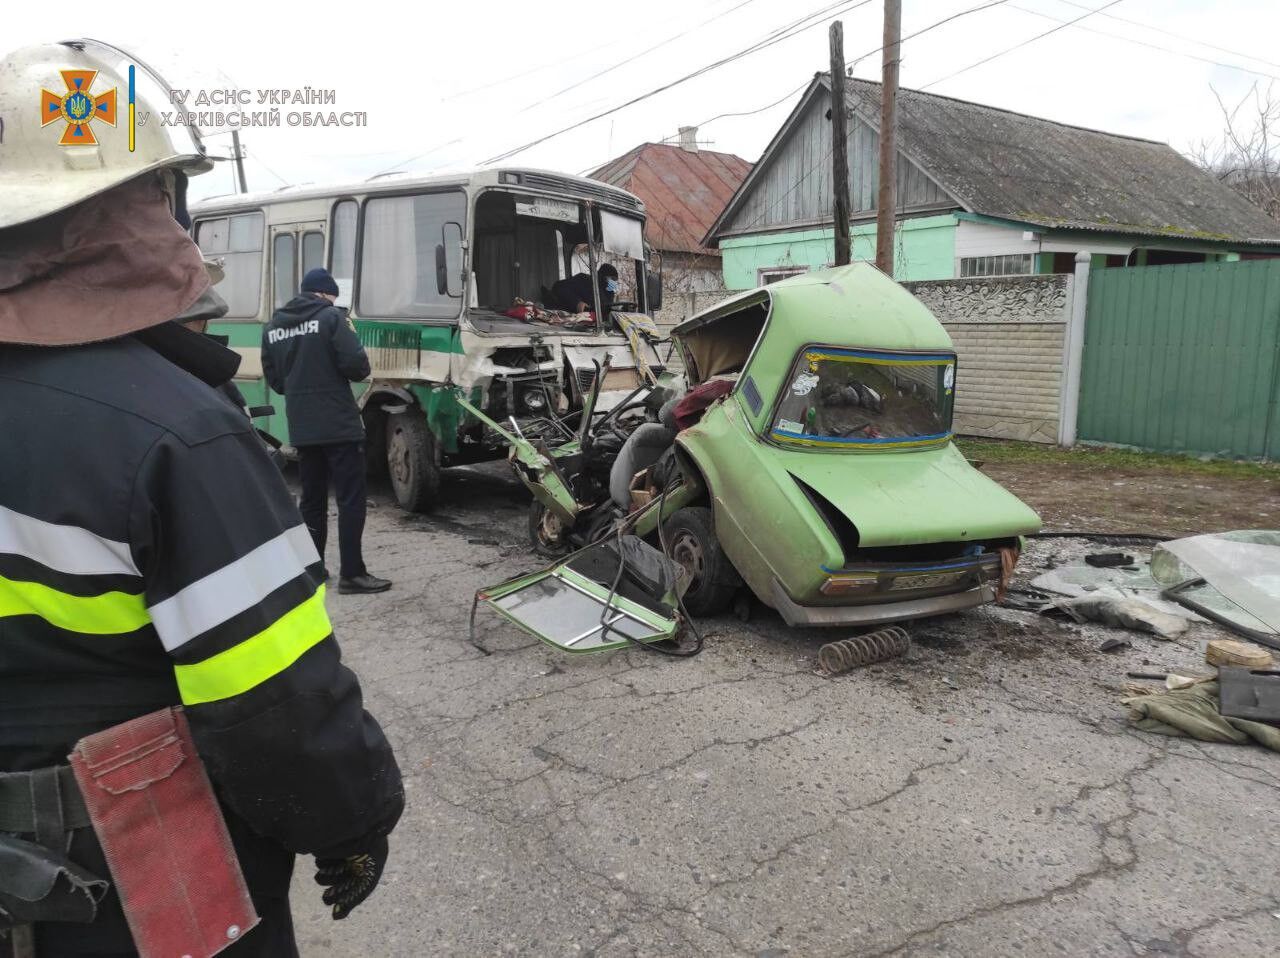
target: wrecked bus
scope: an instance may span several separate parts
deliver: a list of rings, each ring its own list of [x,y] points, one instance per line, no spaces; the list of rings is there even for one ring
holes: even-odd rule
[[[289,187],[275,192],[210,198],[191,207],[194,238],[206,257],[219,265],[224,275],[216,287],[229,306],[228,316],[212,326],[243,358],[237,381],[251,405],[274,405],[279,411],[263,428],[287,444],[283,399],[275,402],[261,374],[261,327],[292,297],[308,269],[325,265],[333,275],[372,365],[371,381],[355,386],[366,429],[366,456],[372,475],[388,475],[398,503],[407,510],[422,511],[433,503],[443,466],[501,458],[506,442],[456,401],[460,398],[534,439],[580,407],[597,363],[608,360],[611,372],[600,402],[603,408],[662,371],[651,340],[636,329],[660,303],[660,279],[650,273],[643,236],[644,204],[630,193],[584,178],[527,169],[500,169],[474,173],[425,177],[385,176],[343,187]],[[610,309],[599,299],[580,315],[543,308],[556,281],[584,271],[593,277],[605,262],[615,265],[621,286]]]
[[[693,424],[679,421],[681,407],[666,401],[618,448],[576,439],[546,451],[512,437],[514,467],[536,497],[529,528],[536,548],[568,551],[623,527],[663,548],[686,576],[685,605],[693,616],[721,613],[744,587],[795,626],[859,626],[926,617],[991,602],[1012,572],[1022,536],[1040,529],[1036,513],[969,463],[951,441],[958,361],[948,333],[924,305],[873,266],[864,263],[809,273],[743,293],[686,320],[670,332],[684,362],[688,388],[718,395]],[[613,425],[607,416],[596,419],[606,433]],[[511,618],[520,610],[498,609]]]

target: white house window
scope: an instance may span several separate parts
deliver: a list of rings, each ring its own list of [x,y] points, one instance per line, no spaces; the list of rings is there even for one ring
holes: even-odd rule
[[[803,274],[808,272],[808,267],[774,267],[772,268],[761,268],[757,270],[758,285],[768,285],[790,277]]]
[[[960,259],[960,274],[961,278],[995,276],[1024,275],[1033,273],[1033,253],[971,257],[965,257]]]

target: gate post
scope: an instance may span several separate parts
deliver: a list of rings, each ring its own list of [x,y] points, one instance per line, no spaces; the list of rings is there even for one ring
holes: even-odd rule
[[[1060,447],[1071,448],[1076,441],[1082,358],[1087,307],[1091,253],[1081,250],[1075,256],[1075,268],[1070,311],[1064,336],[1063,349],[1063,369],[1060,396],[1060,407],[1058,440]]]

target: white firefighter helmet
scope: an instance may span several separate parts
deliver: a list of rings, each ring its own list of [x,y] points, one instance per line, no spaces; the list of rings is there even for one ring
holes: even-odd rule
[[[208,171],[212,166],[195,128],[162,123],[161,113],[175,114],[167,85],[152,69],[123,51],[99,41],[84,39],[18,49],[0,60],[0,229],[39,219],[83,201],[146,172],[166,168],[180,169],[190,175]],[[136,118],[145,116],[145,123],[134,125],[133,150],[130,146],[130,93]]]

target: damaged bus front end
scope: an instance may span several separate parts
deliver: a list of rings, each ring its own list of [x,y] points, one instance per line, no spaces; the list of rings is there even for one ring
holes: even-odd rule
[[[254,401],[271,402],[257,353],[261,327],[297,290],[300,278],[313,266],[327,266],[341,289],[337,305],[345,306],[372,363],[371,382],[355,386],[366,428],[370,472],[389,475],[399,505],[414,512],[427,509],[435,498],[443,466],[502,458],[507,450],[503,438],[458,402],[460,394],[487,416],[531,438],[563,439],[563,423],[578,413],[598,363],[611,369],[598,402],[603,409],[662,372],[650,313],[660,307],[660,278],[651,273],[643,237],[644,205],[632,194],[589,179],[529,169],[498,170],[426,177],[389,176],[345,187],[305,188],[208,200],[193,208],[197,244],[225,270],[218,289],[233,307],[218,329],[242,355],[241,387]],[[556,284],[587,276],[574,304],[565,304]],[[281,416],[268,429],[287,442]],[[601,266],[612,267],[611,288],[606,291]]]

